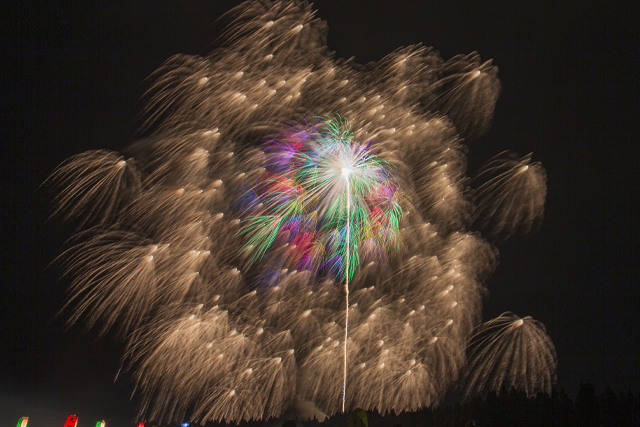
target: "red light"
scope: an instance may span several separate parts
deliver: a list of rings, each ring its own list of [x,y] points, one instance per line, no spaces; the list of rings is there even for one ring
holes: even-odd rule
[[[75,415],[73,415],[67,417],[64,427],[76,427],[78,419],[79,418]]]

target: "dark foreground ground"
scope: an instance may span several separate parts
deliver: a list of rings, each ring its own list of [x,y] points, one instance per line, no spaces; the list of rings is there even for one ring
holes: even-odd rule
[[[482,398],[474,399],[466,403],[445,403],[435,409],[425,409],[415,412],[395,414],[389,413],[382,415],[375,411],[367,411],[368,427],[464,427],[474,425],[480,427],[490,426],[505,427],[543,427],[564,426],[570,427],[629,426],[640,427],[640,392],[614,392],[610,387],[597,394],[590,383],[584,383],[573,400],[562,389],[554,390],[551,396],[543,394],[530,398],[519,392],[490,393]],[[0,419],[4,420],[1,427],[13,427],[20,416],[29,416],[29,427],[63,427],[66,416],[74,413],[75,409],[53,402],[48,396],[42,395],[42,402],[15,400],[11,402],[5,400],[6,395],[0,395]],[[278,419],[236,423],[207,423],[203,426],[192,422],[189,427],[281,427],[286,420],[295,417],[291,416]],[[106,407],[98,411],[90,406],[76,413],[79,417],[78,427],[94,427],[98,414],[113,413],[118,406],[104,402]],[[117,414],[106,418],[106,427],[136,427],[133,408],[121,407]],[[296,420],[297,427],[347,427],[347,414],[338,414],[321,422],[317,420]],[[178,423],[164,424],[148,421],[145,427],[179,427]]]
[[[374,411],[367,411],[368,427],[394,427],[398,424],[403,427],[460,426],[475,425],[479,427],[489,426],[505,427],[596,426],[640,426],[640,395],[631,393],[616,393],[608,387],[601,394],[596,394],[592,385],[587,383],[582,385],[575,399],[571,399],[563,390],[554,390],[551,396],[543,394],[530,398],[519,392],[490,393],[483,399],[478,398],[463,404],[448,404],[435,409],[426,409],[416,412],[382,415]],[[297,422],[298,427],[347,427],[347,414],[338,414],[323,421],[313,420]],[[285,420],[280,419],[258,422],[243,422],[237,427],[280,427]],[[237,424],[219,424],[207,423],[206,427],[221,426],[235,427]]]

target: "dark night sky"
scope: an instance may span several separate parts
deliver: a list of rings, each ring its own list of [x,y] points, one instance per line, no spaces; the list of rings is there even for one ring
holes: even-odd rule
[[[493,57],[503,87],[491,131],[469,146],[471,169],[506,148],[542,161],[548,173],[548,197],[542,232],[501,245],[501,264],[487,286],[491,295],[485,306],[485,320],[508,310],[543,321],[558,350],[558,383],[572,396],[582,381],[590,381],[601,391],[608,384],[615,390],[640,392],[640,304],[638,246],[638,207],[639,33],[638,13],[616,1],[601,5],[584,2],[471,2],[414,0],[389,2],[317,1],[318,17],[329,22],[329,47],[340,57],[355,57],[360,64],[379,59],[397,47],[420,43],[437,48],[444,59],[478,50],[484,61]],[[107,2],[13,1],[0,5],[2,140],[2,291],[0,321],[0,423],[8,425],[25,415],[31,417],[30,426],[62,425],[65,416],[77,412],[82,427],[104,418],[110,426],[131,424],[136,405],[128,400],[133,388],[126,374],[113,383],[123,346],[112,336],[100,339],[76,326],[65,332],[66,311],[59,315],[67,285],[56,265],[47,268],[71,233],[56,220],[45,222],[51,198],[38,187],[58,163],[73,154],[96,148],[118,149],[132,141],[145,78],[174,53],[206,54],[220,27],[214,20],[239,1],[185,1]]]

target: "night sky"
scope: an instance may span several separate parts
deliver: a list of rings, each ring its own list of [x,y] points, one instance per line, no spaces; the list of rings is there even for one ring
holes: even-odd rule
[[[316,1],[317,16],[329,23],[328,46],[340,58],[354,57],[359,64],[375,61],[399,47],[419,43],[436,48],[444,59],[475,51],[498,66],[502,89],[491,130],[482,138],[469,144],[469,175],[492,156],[508,148],[542,162],[548,174],[548,192],[544,223],[539,233],[500,245],[501,264],[487,285],[491,295],[484,306],[485,321],[507,311],[543,321],[558,353],[558,385],[574,396],[582,381],[590,381],[599,391],[608,385],[616,391],[640,392],[640,290],[638,250],[638,212],[639,14],[620,2],[593,4],[575,1],[549,2],[414,1]],[[104,2],[14,1],[0,5],[2,84],[0,99],[2,110],[2,216],[0,236],[2,247],[0,334],[0,425],[14,425],[20,416],[30,416],[30,427],[62,426],[66,415],[77,413],[82,427],[104,418],[108,426],[133,425],[137,400],[129,401],[133,388],[126,372],[114,383],[123,347],[114,335],[101,338],[79,326],[64,328],[70,312],[61,310],[68,284],[54,260],[73,231],[57,219],[46,221],[52,195],[39,187],[58,164],[71,155],[95,148],[119,149],[134,141],[146,77],[174,53],[207,54],[221,27],[215,20],[240,1],[108,1]]]

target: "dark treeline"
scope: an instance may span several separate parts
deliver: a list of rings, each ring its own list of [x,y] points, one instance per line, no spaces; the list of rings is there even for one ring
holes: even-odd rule
[[[489,392],[484,399],[477,398],[462,404],[454,404],[420,412],[424,417],[422,423],[416,419],[414,426],[460,426],[475,425],[481,427],[487,426],[506,427],[578,426],[582,427],[599,426],[640,426],[640,396],[636,396],[632,393],[615,393],[610,387],[598,395],[589,382],[581,386],[574,401],[562,389],[558,390],[554,389],[551,396],[541,393],[529,399],[523,392],[502,390],[501,393]],[[409,427],[410,419],[405,425],[402,421],[403,414],[399,414],[397,422]],[[384,423],[378,424],[369,423],[371,427],[383,427]]]
[[[542,394],[529,398],[523,392],[502,390],[500,393],[490,392],[483,398],[476,398],[462,404],[458,403],[443,405],[435,409],[425,409],[415,412],[381,415],[374,411],[367,411],[368,427],[414,427],[464,427],[468,426],[489,427],[543,427],[565,426],[570,427],[629,426],[640,427],[640,395],[635,396],[632,392],[616,393],[609,387],[598,395],[590,383],[583,383],[573,401],[563,390],[554,389],[552,395]],[[298,426],[311,427],[347,427],[347,417],[343,414],[338,414],[321,422],[315,420],[298,422]],[[238,427],[280,427],[283,421],[270,420],[265,422],[241,422]],[[231,423],[226,426],[237,426]]]
[[[562,390],[554,389],[551,396],[540,392],[536,397],[528,398],[525,393],[514,390],[488,393],[484,398],[476,398],[462,404],[458,403],[441,406],[435,409],[426,409],[413,413],[389,414],[382,416],[376,413],[368,413],[370,427],[391,427],[397,424],[407,427],[459,427],[474,425],[481,427],[529,427],[574,426],[578,427],[619,426],[640,426],[640,397],[630,393],[615,393],[610,387],[598,395],[590,383],[584,383],[580,388],[574,401]],[[329,419],[322,424],[305,422],[306,427],[321,427],[335,424]]]

